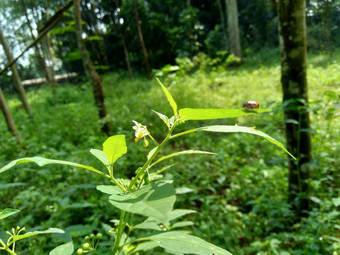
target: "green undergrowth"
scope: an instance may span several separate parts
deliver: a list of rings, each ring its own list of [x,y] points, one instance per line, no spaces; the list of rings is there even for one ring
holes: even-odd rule
[[[340,104],[340,52],[336,51],[332,56],[320,54],[308,58],[308,80],[315,163],[311,181],[312,210],[309,217],[298,223],[292,221],[293,215],[287,202],[287,169],[286,154],[261,138],[243,134],[214,135],[195,133],[172,143],[170,147],[165,148],[164,154],[189,148],[216,152],[218,156],[196,156],[188,160],[187,155],[175,160],[182,162],[167,170],[167,175],[174,177],[176,188],[185,187],[177,202],[181,208],[196,210],[200,212],[189,217],[196,224],[190,229],[197,235],[236,254],[339,254],[340,246],[339,198]],[[18,225],[37,230],[55,227],[65,229],[80,245],[84,236],[98,231],[105,232],[104,226],[119,213],[107,206],[106,200],[95,188],[96,178],[90,173],[60,166],[46,166],[41,168],[28,164],[0,176],[0,208],[18,208],[21,213],[0,222],[0,232]],[[23,147],[18,145],[7,130],[4,118],[0,115],[0,167],[18,157],[39,156],[76,162],[101,168],[100,164],[89,153],[89,148],[100,148],[106,137],[100,130],[101,122],[97,116],[91,89],[88,83],[60,85],[58,89],[58,104],[54,101],[50,88],[46,86],[28,89],[27,94],[34,116],[33,120],[27,117],[15,95],[6,95],[11,110],[24,143]],[[202,54],[193,60],[190,68],[182,65],[177,71],[161,75],[160,80],[168,87],[180,108],[241,108],[242,102],[248,100],[257,100],[262,108],[271,108],[272,112],[233,119],[219,120],[223,124],[235,124],[256,127],[284,144],[284,127],[281,102],[280,69],[278,52],[264,49],[260,54],[246,57],[240,67],[230,66],[224,61],[213,61]],[[125,134],[129,153],[118,161],[114,174],[118,177],[130,177],[145,158],[147,150],[139,143],[134,142],[133,120],[143,123],[154,136],[156,140],[160,138],[165,128],[151,109],[171,116],[171,113],[162,93],[156,85],[156,79],[148,80],[141,76],[131,79],[111,72],[103,77],[107,108],[113,128],[112,134]],[[45,254],[63,240],[49,237],[39,237],[19,248],[19,254]],[[106,233],[101,247],[103,254],[107,254],[110,237]],[[197,122],[184,123],[186,129],[199,126]],[[162,250],[156,250],[154,254],[162,254]],[[213,124],[217,121],[207,121],[206,124]]]

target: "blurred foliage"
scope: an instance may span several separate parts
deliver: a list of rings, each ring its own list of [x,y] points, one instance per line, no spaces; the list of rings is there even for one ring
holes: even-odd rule
[[[221,19],[217,1],[206,1],[202,0],[188,1],[166,0],[137,0],[137,4],[141,26],[151,68],[158,69],[167,64],[176,64],[176,59],[187,57],[191,58],[200,52],[204,52],[211,58],[215,58],[218,51],[226,51],[227,44],[226,39],[223,35]],[[81,4],[84,34],[87,46],[94,64],[99,67],[102,73],[114,70],[126,70],[125,58],[121,33],[124,37],[133,71],[145,73],[145,67],[135,19],[133,0],[114,0],[88,1],[82,0]],[[243,56],[255,53],[267,48],[276,48],[278,44],[277,24],[278,20],[274,1],[262,0],[255,1],[239,0],[238,4],[240,33],[243,52]],[[340,0],[331,1],[327,0],[309,0],[306,7],[308,38],[308,49],[315,52],[320,51],[332,53],[340,42]],[[83,72],[76,43],[74,39],[74,16],[71,8],[50,34],[52,47],[55,57],[55,68],[58,73],[77,72]],[[1,16],[0,21],[6,38],[13,52],[17,53],[31,42],[26,23],[22,21],[23,11],[18,1],[2,1],[0,5]],[[35,1],[25,0],[34,30],[46,21],[47,6],[52,14],[68,1],[64,0],[52,1]],[[24,66],[20,66],[19,71],[24,79],[38,77],[40,71],[31,51],[25,57]],[[225,16],[225,1],[221,1],[222,12]]]

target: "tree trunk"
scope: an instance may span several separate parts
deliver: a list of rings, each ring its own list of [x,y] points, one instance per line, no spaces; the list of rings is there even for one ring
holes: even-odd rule
[[[46,51],[48,56],[51,63],[51,65],[49,69],[52,76],[53,77],[55,77],[55,73],[54,66],[55,66],[54,55],[52,47],[50,37],[48,32],[46,35],[46,46],[47,50]],[[49,2],[50,1],[46,0],[46,20],[48,21],[50,19]]]
[[[226,27],[225,18],[222,4],[221,0],[217,0],[219,10],[221,21],[222,30],[223,34],[223,37],[225,44],[226,49],[228,49],[228,44],[227,40],[228,40],[227,36]]]
[[[149,79],[151,79],[151,73],[148,56],[147,50],[144,42],[143,35],[139,18],[138,7],[137,9],[137,4],[136,0],[133,0],[134,8],[136,23],[138,29],[138,33],[142,48],[145,62],[146,67]]]
[[[241,60],[241,53],[240,38],[239,31],[238,16],[237,1],[235,0],[226,0],[227,16],[228,29],[229,45],[229,49],[230,53],[237,57]]]
[[[26,95],[17,69],[14,63],[11,67],[12,77],[17,90],[23,106],[25,110],[30,117],[32,117],[30,106],[26,97]],[[10,62],[13,61],[13,57],[3,35],[1,28],[0,29],[0,42],[2,45],[7,58],[9,63]]]
[[[281,80],[283,92],[284,114],[288,150],[292,152],[293,155],[297,155],[297,161],[289,158],[289,182],[288,199],[294,210],[297,216],[305,216],[308,214],[309,206],[308,189],[309,191],[308,181],[311,169],[312,152],[312,148],[308,107],[308,94],[306,74],[306,28],[305,5],[305,0],[281,0],[278,2],[279,26],[279,34],[281,61]]]
[[[102,127],[102,131],[109,135],[111,129],[109,123],[106,119],[108,115],[105,104],[104,95],[102,87],[101,80],[98,75],[88,54],[86,48],[85,43],[82,38],[82,23],[80,7],[80,0],[73,0],[74,4],[75,14],[75,18],[76,34],[78,46],[81,54],[84,68],[86,72],[88,78],[91,82],[95,101],[96,106],[98,110],[98,114],[101,120],[105,120]]]
[[[56,82],[54,78],[51,74],[46,64],[45,60],[42,55],[38,46],[38,44],[35,44],[34,46],[38,61],[42,69],[44,75],[48,83],[52,86],[52,90],[55,97],[56,99],[57,95],[57,87]],[[24,2],[24,0],[21,0],[21,2],[25,15],[27,23],[28,24],[32,39],[35,40],[35,36],[34,36],[32,27],[27,13],[26,6]]]
[[[19,135],[15,124],[5,99],[1,89],[0,87],[0,105],[1,111],[2,111],[7,123],[8,129],[16,139],[20,142],[21,142],[21,139]]]
[[[120,28],[119,27],[120,33],[120,34],[123,46],[125,58],[129,74],[129,75],[132,80],[133,76],[133,72],[132,71],[130,59],[126,43],[124,35]]]

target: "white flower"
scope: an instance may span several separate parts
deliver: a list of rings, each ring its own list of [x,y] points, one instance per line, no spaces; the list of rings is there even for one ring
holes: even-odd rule
[[[136,142],[140,139],[148,135],[149,135],[149,133],[146,126],[143,125],[133,120],[133,121],[135,125],[136,126],[133,126],[134,131],[135,129],[135,142]]]

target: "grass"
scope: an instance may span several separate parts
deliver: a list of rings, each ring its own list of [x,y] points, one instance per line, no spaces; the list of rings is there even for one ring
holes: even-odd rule
[[[174,178],[176,187],[187,187],[193,190],[190,194],[180,195],[177,204],[179,208],[194,209],[200,212],[189,219],[195,222],[193,232],[204,239],[221,246],[237,254],[328,254],[339,251],[338,238],[340,229],[339,214],[336,202],[339,197],[339,168],[340,162],[338,157],[340,136],[339,108],[340,76],[340,50],[330,56],[321,54],[308,56],[308,81],[315,161],[315,167],[311,181],[313,208],[310,217],[295,225],[290,225],[291,210],[286,202],[287,176],[286,155],[265,140],[248,135],[231,135],[193,134],[175,141],[163,153],[187,149],[200,149],[219,153],[216,157],[205,156],[181,157],[175,161],[180,163],[166,173]],[[18,224],[30,228],[37,226],[41,228],[55,227],[68,228],[76,243],[81,244],[81,238],[94,231],[102,230],[101,222],[108,223],[118,212],[106,206],[106,199],[93,188],[100,181],[89,173],[63,167],[46,166],[42,170],[30,164],[2,174],[0,184],[0,206],[22,209],[21,214],[1,223],[1,229],[6,230]],[[4,118],[0,116],[0,166],[16,158],[36,155],[88,164],[100,167],[99,163],[88,153],[90,148],[100,148],[106,137],[100,131],[100,121],[97,117],[89,84],[63,84],[58,89],[59,103],[55,106],[50,87],[32,88],[26,92],[35,117],[31,120],[27,118],[15,95],[6,95],[21,136],[27,145],[25,149],[19,148],[7,130]],[[272,108],[271,113],[235,119],[201,123],[193,121],[185,124],[181,129],[214,123],[254,126],[284,143],[283,119],[281,105],[280,69],[278,52],[274,50],[264,50],[259,54],[247,57],[241,67],[227,67],[223,64],[215,66],[201,60],[194,71],[187,74],[173,73],[160,78],[169,89],[180,108],[189,107],[200,107],[240,108],[244,100],[257,100],[263,108]],[[132,80],[113,73],[103,76],[103,81],[109,117],[113,124],[113,134],[127,134],[128,153],[117,162],[116,177],[130,176],[144,160],[148,149],[133,141],[132,119],[145,124],[156,139],[161,139],[165,127],[151,109],[170,115],[172,111],[156,81],[138,77]],[[44,254],[60,240],[42,237],[22,248],[22,254]],[[14,188],[4,187],[5,183],[18,183]],[[107,235],[103,247],[104,251],[110,243]],[[80,231],[73,231],[80,224]]]

